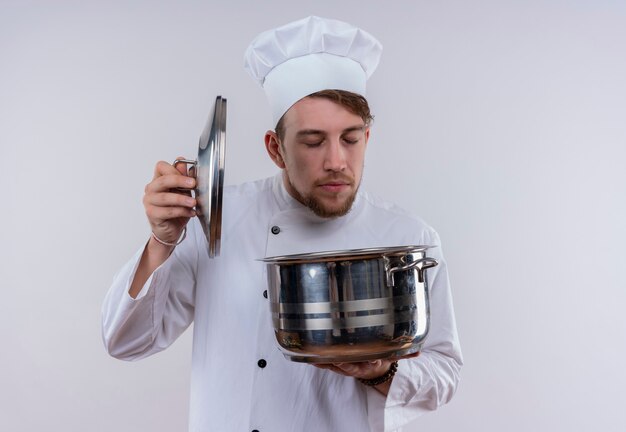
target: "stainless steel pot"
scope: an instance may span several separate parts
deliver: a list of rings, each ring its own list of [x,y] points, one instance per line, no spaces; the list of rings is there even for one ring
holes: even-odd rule
[[[429,309],[426,270],[438,264],[436,260],[426,257],[427,246],[406,246],[387,248],[362,249],[304,254],[265,258],[268,272],[269,297],[276,339],[284,355],[293,361],[312,363],[351,362],[403,356],[420,350],[429,328]]]

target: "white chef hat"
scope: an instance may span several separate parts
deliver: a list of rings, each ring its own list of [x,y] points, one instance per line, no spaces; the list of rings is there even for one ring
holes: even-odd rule
[[[328,89],[345,90],[365,96],[365,83],[377,67],[383,46],[370,34],[345,22],[311,16],[262,33],[256,37],[246,51],[244,57],[245,67],[252,76],[264,89],[270,105],[275,124],[292,105],[304,97],[315,92]]]

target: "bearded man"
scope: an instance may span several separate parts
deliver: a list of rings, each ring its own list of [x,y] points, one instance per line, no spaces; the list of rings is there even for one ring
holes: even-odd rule
[[[437,233],[420,219],[359,189],[372,118],[365,95],[365,82],[378,63],[382,46],[372,35],[340,21],[311,17],[260,34],[246,53],[246,67],[266,90],[276,127],[265,134],[264,140],[268,155],[281,171],[276,177],[225,188],[223,200],[222,244],[220,256],[209,260],[204,233],[196,217],[196,199],[179,191],[193,189],[196,183],[183,166],[158,162],[153,180],[145,187],[144,206],[153,233],[149,240],[117,275],[103,306],[103,337],[109,354],[128,361],[143,358],[166,348],[193,322],[193,344],[189,431],[398,431],[448,401],[455,392],[462,363],[446,267]],[[288,361],[277,348],[267,299],[265,266],[258,258],[305,252],[395,246],[400,245],[430,245],[439,265],[429,271],[430,333],[420,353],[396,359],[312,366]]]

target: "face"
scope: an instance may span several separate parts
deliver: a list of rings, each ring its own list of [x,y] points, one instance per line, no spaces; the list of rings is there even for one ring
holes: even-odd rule
[[[308,207],[317,215],[323,217],[335,217],[344,215],[349,212],[361,181],[366,146],[369,136],[369,128],[359,116],[352,113],[340,105],[327,99],[307,97],[299,101],[288,110],[284,118],[284,137],[281,142],[273,131],[267,131],[265,138],[266,146],[271,158],[283,171],[283,181],[289,194]]]

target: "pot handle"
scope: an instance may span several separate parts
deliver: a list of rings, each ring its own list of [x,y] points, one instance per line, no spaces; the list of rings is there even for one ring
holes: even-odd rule
[[[187,165],[192,165],[192,167],[188,172],[189,176],[196,178],[196,172],[197,162],[196,160],[184,159],[176,159],[172,164],[175,168],[178,164],[183,163]],[[176,190],[187,193],[189,191],[188,190],[180,188],[176,188]]]
[[[393,287],[395,283],[394,282],[393,273],[400,271],[415,269],[418,271],[418,281],[423,284],[424,280],[424,272],[426,269],[434,267],[438,265],[438,261],[432,258],[423,258],[416,261],[411,262],[403,266],[395,267],[387,269],[387,284],[389,287]],[[416,267],[420,264],[423,265],[420,267]]]
[[[175,167],[180,163],[184,163],[187,165],[193,165],[194,167],[197,166],[197,162],[196,160],[184,159],[177,159],[171,164]]]

